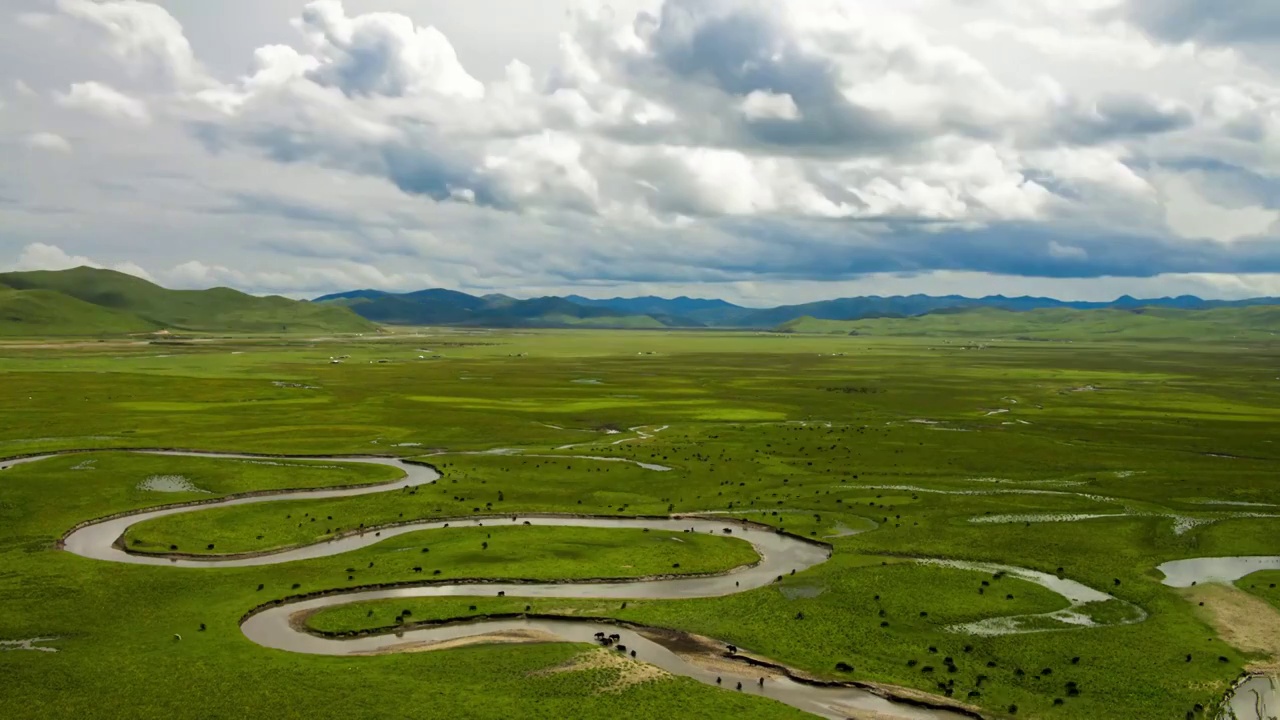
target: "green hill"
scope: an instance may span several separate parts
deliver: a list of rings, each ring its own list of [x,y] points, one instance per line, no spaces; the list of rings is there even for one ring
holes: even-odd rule
[[[1207,310],[1185,310],[1166,308],[1106,309],[1044,309],[1021,312],[988,308],[941,312],[906,318],[884,318],[857,320],[821,320],[810,317],[797,318],[776,327],[775,332],[805,334],[853,334],[873,336],[901,336],[1054,340],[1060,341],[1114,339],[1141,340],[1194,340],[1211,341],[1280,339],[1280,306],[1218,308]]]
[[[202,332],[374,332],[377,326],[342,307],[301,302],[281,297],[257,297],[226,288],[203,290],[170,290],[125,273],[82,267],[63,271],[41,271],[0,274],[0,287],[9,288],[0,299],[0,335],[102,335],[165,329]]]
[[[97,306],[54,291],[44,290],[16,290],[0,287],[0,336],[41,336],[64,335],[80,336],[134,333],[158,330],[158,326],[129,313]]]

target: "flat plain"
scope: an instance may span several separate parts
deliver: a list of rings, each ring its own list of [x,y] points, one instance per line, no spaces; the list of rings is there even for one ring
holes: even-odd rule
[[[583,528],[466,526],[404,534],[343,554],[260,567],[173,568],[106,563],[59,550],[57,541],[79,523],[130,510],[259,491],[377,484],[396,479],[394,469],[328,460],[180,458],[122,451],[159,447],[286,456],[385,455],[430,463],[442,477],[416,490],[212,508],[138,523],[121,540],[132,552],[213,556],[260,553],[330,541],[354,530],[420,521],[547,513],[627,517],[711,513],[753,521],[830,546],[831,559],[759,589],[718,597],[626,602],[557,598],[399,598],[336,606],[302,620],[313,633],[396,632],[408,625],[510,613],[605,618],[706,636],[811,677],[910,689],[963,703],[985,717],[1144,718],[1213,717],[1225,692],[1246,670],[1274,668],[1280,575],[1270,570],[1211,587],[1168,588],[1156,566],[1189,557],[1280,556],[1280,381],[1276,340],[995,340],[954,331],[934,338],[727,332],[421,330],[373,336],[237,336],[0,344],[0,458],[84,450],[0,471],[0,641],[44,640],[0,651],[2,717],[606,717],[737,716],[755,718],[806,716],[771,700],[657,673],[631,683],[629,666],[579,662],[584,646],[560,643],[482,644],[440,651],[355,657],[312,656],[259,647],[239,629],[247,610],[304,593],[396,583],[506,579],[541,581],[717,573],[758,560],[751,547],[735,537]],[[1064,622],[1068,599],[1011,571],[990,572],[968,562],[1036,571],[1106,593]]]

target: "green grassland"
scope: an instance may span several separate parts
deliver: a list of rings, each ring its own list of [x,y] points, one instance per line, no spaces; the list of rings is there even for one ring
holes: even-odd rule
[[[485,597],[396,600],[333,608],[309,619],[317,631],[386,628],[406,608],[415,622],[521,611],[608,617],[705,634],[824,678],[883,682],[940,693],[939,682],[994,717],[1098,718],[1203,717],[1245,665],[1265,659],[1233,649],[1154,568],[1166,560],[1215,555],[1280,555],[1280,518],[1220,502],[1280,503],[1278,345],[1261,335],[1208,342],[1125,341],[1054,343],[984,338],[981,327],[946,339],[728,332],[401,330],[382,339],[234,336],[160,347],[113,342],[47,347],[0,344],[0,457],[64,449],[169,447],[289,454],[384,454],[425,459],[443,472],[437,485],[333,500],[295,500],[203,510],[136,525],[126,539],[140,551],[247,552],[320,541],[349,527],[499,513],[562,512],[621,516],[714,511],[731,513],[832,544],[832,560],[765,588],[721,598],[627,603]],[[755,559],[748,545],[727,538],[571,528],[471,527],[413,533],[337,556],[251,569],[132,567],[83,559],[54,549],[55,540],[77,522],[119,511],[197,498],[138,489],[151,475],[181,475],[212,493],[387,481],[392,470],[359,466],[288,468],[249,462],[100,452],[33,463],[0,474],[0,640],[55,636],[58,653],[0,652],[0,717],[191,717],[269,716],[318,718],[362,716],[607,716],[737,715],[754,718],[800,716],[774,703],[671,678],[612,691],[600,671],[540,675],[581,650],[571,645],[489,647],[360,658],[312,657],[266,650],[245,640],[236,623],[248,608],[295,593],[383,582],[413,582],[427,554],[448,579],[634,577],[681,565],[680,572],[716,571]],[[1104,626],[1000,637],[959,634],[951,626],[982,619],[1060,610],[1063,598],[1022,580],[916,563],[917,557],[996,562],[1057,574],[1109,593],[1147,613],[1144,622],[1122,625],[1119,605],[1089,609]],[[1239,585],[1275,603],[1274,574],[1258,573]],[[1042,516],[1078,513],[1112,517],[1049,523]],[[660,464],[669,473],[585,455]],[[497,448],[517,454],[463,454]]]
[[[1280,610],[1280,571],[1263,571],[1248,576],[1236,582],[1237,586],[1265,600]]]
[[[55,291],[45,290],[14,290],[0,285],[0,336],[35,337],[50,335],[84,336],[102,334],[118,334],[159,330],[159,326],[124,311],[98,306]]]
[[[746,542],[710,536],[663,532],[644,532],[638,529],[608,530],[591,528],[495,527],[458,527],[397,536],[379,544],[376,556],[391,559],[368,569],[353,559],[358,553],[343,555],[359,568],[357,572],[333,578],[333,588],[393,582],[418,572],[439,580],[461,577],[472,578],[560,579],[643,577],[668,574],[694,574],[720,572],[758,561],[758,557]],[[180,552],[210,556],[249,551],[234,541],[243,535],[223,526],[194,529],[177,524],[173,533],[166,533],[167,526],[155,526],[161,521],[151,521],[127,542],[131,552],[170,552],[175,544]],[[161,539],[147,541],[148,536]]]
[[[70,270],[0,273],[0,336],[40,337],[45,336],[104,336],[155,331],[165,329],[212,332],[376,332],[376,326],[342,307],[304,303],[280,297],[257,297],[226,288],[203,290],[170,290],[130,275],[108,270],[83,267]]]
[[[809,317],[796,318],[781,325],[776,330],[786,333],[849,334],[880,336],[1011,338],[1064,341],[1087,341],[1115,337],[1130,341],[1275,341],[1280,330],[1280,307],[1262,306],[1192,311],[1161,308],[1075,310],[1071,309],[1044,309],[1022,312],[983,308],[934,313],[917,317],[850,320],[826,320]]]

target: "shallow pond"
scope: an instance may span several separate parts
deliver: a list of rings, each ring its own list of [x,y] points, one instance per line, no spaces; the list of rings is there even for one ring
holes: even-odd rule
[[[1280,716],[1280,678],[1274,677],[1257,676],[1249,679],[1237,687],[1228,699],[1229,714],[1225,712],[1219,717],[1223,720],[1274,720]]]
[[[1163,584],[1172,587],[1189,587],[1196,584],[1213,582],[1224,583],[1231,583],[1254,572],[1280,569],[1280,556],[1249,556],[1245,557],[1217,557],[1188,559],[1166,562],[1156,568],[1165,575]]]
[[[209,493],[209,491],[199,488],[189,479],[180,475],[155,475],[147,478],[138,484],[137,489],[146,491],[166,493],[182,493],[186,492],[197,493]]]

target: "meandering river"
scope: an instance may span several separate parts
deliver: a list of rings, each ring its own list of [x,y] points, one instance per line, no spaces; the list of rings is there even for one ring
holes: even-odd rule
[[[95,560],[186,568],[261,566],[336,555],[381,542],[397,535],[446,527],[521,525],[644,529],[729,535],[750,543],[762,558],[758,563],[722,575],[607,582],[540,583],[428,584],[400,588],[346,591],[274,605],[248,616],[241,626],[245,636],[262,646],[293,652],[330,655],[365,654],[501,632],[530,631],[572,642],[593,642],[596,632],[622,635],[621,643],[643,660],[676,674],[714,685],[763,695],[819,716],[837,718],[868,712],[906,720],[965,718],[965,713],[893,701],[876,692],[848,686],[820,686],[773,676],[761,686],[757,679],[768,674],[741,663],[714,670],[688,661],[681,654],[637,631],[577,620],[517,619],[455,624],[409,630],[403,633],[343,639],[321,637],[299,629],[289,620],[300,613],[366,600],[415,597],[498,595],[532,598],[670,599],[716,597],[752,590],[827,561],[829,547],[734,519],[706,517],[631,518],[524,515],[410,523],[375,529],[318,544],[251,556],[169,557],[125,552],[120,539],[130,526],[155,518],[211,508],[286,500],[339,498],[386,492],[433,483],[440,477],[431,467],[382,457],[311,457],[299,459],[394,466],[405,474],[396,482],[332,489],[286,490],[142,510],[79,525],[62,539],[66,551]],[[1065,595],[1073,605],[1111,597],[1071,581],[1013,567],[983,564],[970,569],[988,572],[1002,570]],[[260,459],[264,456],[176,451],[135,451],[179,457],[196,456],[232,459]],[[0,470],[54,456],[47,455],[0,462]],[[1186,577],[1176,568],[1161,567],[1173,579]]]

